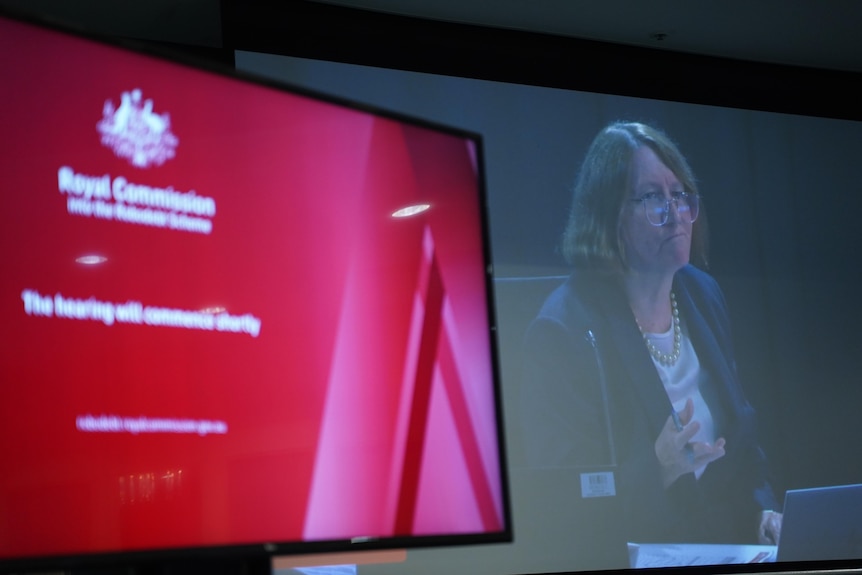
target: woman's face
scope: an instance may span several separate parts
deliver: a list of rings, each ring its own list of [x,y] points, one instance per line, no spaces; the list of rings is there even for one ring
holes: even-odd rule
[[[672,171],[662,162],[649,146],[642,146],[636,150],[632,160],[631,173],[632,186],[625,201],[620,218],[620,235],[629,269],[636,272],[652,274],[673,274],[689,262],[691,244],[692,224],[687,216],[680,216],[673,202],[671,202],[666,224],[659,226],[652,225],[647,219],[642,202],[635,201],[649,194],[656,194],[668,200],[673,194],[685,191],[683,186]]]

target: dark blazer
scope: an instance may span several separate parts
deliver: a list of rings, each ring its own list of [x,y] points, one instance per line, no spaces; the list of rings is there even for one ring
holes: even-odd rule
[[[677,272],[673,286],[681,317],[708,380],[701,390],[715,419],[718,435],[726,439],[726,456],[711,463],[698,481],[692,473],[679,478],[669,489],[664,489],[653,445],[671,411],[671,405],[636,324],[619,281],[613,273],[577,270],[549,296],[527,331],[521,401],[525,457],[531,466],[577,466],[616,465],[615,479],[622,508],[620,527],[630,542],[684,542],[755,543],[758,511],[778,508],[767,478],[766,460],[756,440],[755,413],[744,397],[735,365],[729,322],[723,295],[712,277],[690,265]],[[608,416],[612,433],[607,433]]]

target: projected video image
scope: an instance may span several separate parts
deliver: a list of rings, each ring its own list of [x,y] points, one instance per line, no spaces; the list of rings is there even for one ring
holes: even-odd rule
[[[509,460],[516,541],[506,549],[411,552],[401,572],[438,574],[441,569],[488,573],[568,572],[600,569],[858,558],[851,534],[859,532],[858,514],[836,511],[859,508],[862,471],[855,412],[860,401],[859,304],[856,248],[862,244],[855,166],[862,151],[862,122],[660,101],[385,69],[246,52],[236,55],[239,67],[438,121],[456,123],[484,135]],[[578,74],[575,61],[561,65],[564,74]],[[382,566],[367,573],[394,573]]]

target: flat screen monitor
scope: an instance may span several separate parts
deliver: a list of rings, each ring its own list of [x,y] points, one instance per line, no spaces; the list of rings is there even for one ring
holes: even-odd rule
[[[0,107],[3,111],[0,234],[0,461],[0,570],[78,566],[131,560],[296,553],[500,541],[511,538],[495,359],[495,342],[485,210],[482,140],[479,135],[302,91],[194,67],[4,16],[0,20]]]
[[[485,141],[488,195],[515,535],[510,546],[409,551],[405,565],[364,568],[366,574],[480,573],[489,575],[687,567],[693,572],[736,572],[859,568],[862,509],[849,505],[828,519],[801,516],[783,502],[785,492],[862,483],[859,416],[862,336],[858,254],[862,241],[862,194],[858,193],[858,160],[862,155],[859,74],[808,70],[605,45],[552,36],[441,22],[300,2],[281,12],[268,2],[240,3],[236,31],[237,68],[482,132]],[[708,333],[694,324],[713,311],[724,327],[710,328],[712,344],[701,339],[692,346],[713,382],[704,384],[705,402],[726,439],[724,456],[680,481],[678,507],[660,482],[654,444],[663,426],[672,426],[671,404],[630,311],[611,282],[570,297],[565,286],[581,280],[561,252],[575,187],[594,138],[613,122],[637,122],[661,129],[687,160],[701,198],[698,226],[708,224],[709,249],[691,266],[712,277],[709,299],[680,306],[689,340]],[[841,533],[841,554],[797,554],[757,538],[759,512],[785,512],[786,533],[801,534],[814,549],[816,535]],[[685,533],[667,527],[710,504],[716,512],[750,509],[735,533],[719,532],[717,524],[704,523]],[[727,467],[754,444],[763,453],[735,467],[739,475],[757,476],[772,487],[768,502],[752,481],[744,493]],[[528,328],[543,308],[540,332]],[[569,339],[556,338],[561,326],[572,331]],[[641,205],[635,205],[642,224],[648,223]],[[719,341],[731,343],[718,355],[714,353]],[[735,371],[740,386],[727,383]],[[597,382],[605,382],[604,401]]]

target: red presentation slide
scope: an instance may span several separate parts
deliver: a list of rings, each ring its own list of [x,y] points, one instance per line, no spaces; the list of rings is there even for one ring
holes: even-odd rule
[[[219,545],[496,532],[505,529],[487,295],[477,145],[466,136],[193,69],[0,18],[0,105],[3,111],[0,230],[0,461],[0,558]]]

